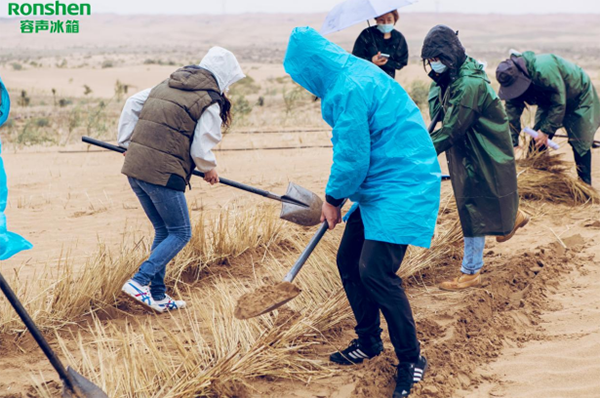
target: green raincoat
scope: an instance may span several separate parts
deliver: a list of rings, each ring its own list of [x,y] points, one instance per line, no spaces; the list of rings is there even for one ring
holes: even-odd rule
[[[442,106],[444,114],[442,127],[431,134],[437,153],[446,152],[452,183],[464,236],[475,237],[490,235],[506,235],[513,230],[519,202],[517,187],[516,166],[507,117],[501,101],[491,86],[488,78],[481,65],[472,58],[468,57],[456,73],[456,78],[450,82],[444,94],[438,84],[432,83],[429,99],[431,116],[435,115]]]
[[[543,100],[538,103],[538,109],[536,114],[534,130],[540,130],[549,135],[554,135],[558,129],[564,126],[568,134],[570,143],[580,156],[584,156],[591,148],[596,130],[600,127],[600,102],[596,91],[588,75],[578,66],[562,58],[552,54],[543,54],[537,55],[529,51],[522,54],[527,66],[527,70],[532,80],[532,84],[543,93]],[[506,108],[511,126],[514,145],[518,144],[518,137],[521,131],[521,116],[525,107],[525,103],[522,97],[506,102]]]

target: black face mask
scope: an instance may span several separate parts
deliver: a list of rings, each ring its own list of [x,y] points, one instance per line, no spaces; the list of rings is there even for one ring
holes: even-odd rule
[[[447,88],[450,82],[450,74],[446,72],[441,74],[439,74],[432,70],[428,75],[444,92],[446,88]]]

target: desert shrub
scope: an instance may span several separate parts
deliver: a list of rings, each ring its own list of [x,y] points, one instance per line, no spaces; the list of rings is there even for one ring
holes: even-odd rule
[[[33,119],[26,122],[22,130],[17,134],[16,141],[17,144],[26,146],[42,144],[55,144],[56,140],[54,136],[50,133],[44,129],[39,127],[37,123],[40,119]]]
[[[19,63],[15,62],[11,64],[11,65],[13,69],[13,70],[18,71],[23,69],[23,66]]]
[[[111,68],[114,67],[114,62],[111,60],[106,60],[102,62],[101,67],[103,69],[107,68]]]
[[[418,107],[422,109],[426,108],[428,104],[429,88],[429,84],[421,80],[414,80],[411,84],[409,91],[410,96]]]
[[[65,107],[72,104],[73,102],[71,100],[62,98],[59,101],[59,106],[61,107]]]
[[[118,80],[117,80],[115,84],[114,90],[116,99],[119,101],[123,98],[123,96],[128,94],[128,85],[123,83]]]
[[[307,91],[302,87],[300,85],[294,84],[294,87],[290,90],[284,88],[282,92],[285,107],[286,115],[288,115],[292,113],[294,109],[302,103],[308,101],[311,97]]]
[[[251,76],[247,75],[245,78],[237,82],[231,87],[230,92],[234,95],[238,95],[242,96],[256,94],[260,91],[260,87]]]
[[[19,105],[24,107],[29,105],[31,100],[30,96],[29,98],[26,91],[22,89],[21,94],[21,95],[17,101]]]
[[[82,86],[84,87],[84,95],[87,95],[93,92],[93,90],[87,85]]]
[[[44,117],[40,117],[35,119],[35,125],[38,127],[46,127],[50,125],[50,123],[49,119]]]
[[[232,112],[234,117],[242,117],[242,118],[246,116],[252,112],[252,107],[248,100],[242,95],[237,95],[231,99],[232,104]]]

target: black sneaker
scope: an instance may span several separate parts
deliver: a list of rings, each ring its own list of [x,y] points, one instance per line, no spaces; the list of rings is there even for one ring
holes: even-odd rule
[[[343,351],[334,353],[330,355],[330,360],[338,364],[345,365],[350,365],[362,363],[366,359],[371,359],[379,355],[383,350],[383,343],[380,341],[368,346],[362,343],[358,339],[354,339],[348,347]]]
[[[421,355],[416,363],[400,363],[397,368],[396,385],[392,398],[401,398],[408,397],[413,385],[421,381],[428,366],[426,358]]]

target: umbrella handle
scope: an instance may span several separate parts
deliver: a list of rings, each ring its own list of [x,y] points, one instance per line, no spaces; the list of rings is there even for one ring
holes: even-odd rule
[[[307,246],[303,251],[293,266],[284,278],[284,282],[292,282],[295,278],[324,235],[327,231],[329,227],[327,220],[325,220],[321,225],[318,230],[316,234],[312,237]],[[340,204],[339,208],[342,209],[348,199],[344,199],[344,201]]]
[[[74,383],[71,377],[67,372],[64,366],[58,358],[29,315],[16,295],[2,275],[0,273],[0,288],[23,322],[58,374],[63,381],[66,387],[72,392],[76,393]]]

